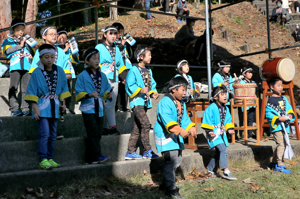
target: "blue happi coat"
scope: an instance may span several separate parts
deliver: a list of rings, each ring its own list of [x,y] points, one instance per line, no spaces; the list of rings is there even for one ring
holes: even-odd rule
[[[110,53],[106,47],[105,48],[104,44],[99,44],[95,47],[100,53],[100,57],[101,71],[106,75],[108,79],[114,79],[114,67],[110,64],[114,61],[113,60]],[[115,63],[116,68],[117,70],[116,77],[115,81],[118,81],[118,74],[120,74],[125,70],[127,69],[123,61],[122,56],[118,47],[114,44],[116,48]]]
[[[169,128],[175,125],[179,125],[188,132],[192,126],[193,128],[195,125],[190,119],[187,114],[185,102],[183,105],[184,109],[182,118],[180,124],[178,124],[177,117],[177,111],[176,107],[174,103],[170,98],[166,96],[162,99],[161,99],[158,105],[157,110],[157,120],[154,127],[155,136],[155,140],[157,151],[158,153],[173,150],[184,150],[184,142],[183,138],[179,135],[172,134],[169,132]]]
[[[232,123],[232,119],[231,115],[227,106],[223,106],[226,108],[226,113],[224,123],[223,131],[224,131],[222,135],[220,135],[221,129],[222,131],[221,124],[221,118],[217,103],[212,103],[205,111],[203,115],[203,118],[201,128],[209,130],[218,135],[215,137],[211,137],[208,133],[207,135],[207,139],[209,147],[212,148],[218,145],[219,144],[224,143],[227,147],[228,145],[228,140],[226,135],[226,131],[229,129],[234,128],[234,124]]]
[[[152,108],[152,104],[151,99],[147,101],[146,105],[144,99],[146,93],[140,93],[141,89],[145,87],[145,85],[141,74],[137,66],[135,64],[129,71],[126,78],[125,85],[125,89],[127,93],[129,96],[129,100],[130,108],[132,109],[137,106],[145,106],[149,109]],[[153,78],[152,70],[148,67],[151,77],[151,88],[148,88],[149,92],[149,96],[150,95],[154,93],[157,92],[156,87],[156,83],[154,79]]]
[[[32,74],[29,82],[27,88],[25,99],[28,102],[33,102],[37,103],[37,107],[39,108],[41,117],[50,118],[52,118],[52,110],[55,109],[55,118],[59,118],[60,117],[59,110],[60,103],[60,99],[64,99],[70,97],[71,95],[68,88],[66,76],[62,68],[57,66],[57,77],[58,75],[57,82],[56,91],[55,93],[57,97],[57,99],[55,99],[55,107],[51,107],[50,99],[42,98],[39,97],[44,96],[49,96],[49,91],[47,83],[44,76],[42,72],[43,69],[44,71],[44,65],[40,62],[38,63],[39,67],[35,70],[34,70]],[[34,114],[31,115],[34,117]]]
[[[93,98],[85,98],[86,94],[91,94],[92,92],[97,91],[94,84],[92,79],[86,69],[78,76],[75,87],[76,93],[76,101],[81,101],[81,103],[79,109],[80,110],[84,113],[91,114],[95,114],[95,99]],[[105,74],[101,72],[101,91],[98,96],[99,106],[99,111],[98,115],[99,117],[103,117],[103,101],[107,100],[107,95],[110,91],[111,87]]]
[[[277,131],[284,131],[281,124],[280,124],[281,122],[277,120],[281,117],[279,114],[276,110],[267,105],[266,110],[266,119],[267,119],[270,126],[271,133],[273,133]],[[292,107],[289,103],[286,97],[283,96],[283,100],[285,100],[286,106],[285,115],[287,115],[292,114],[293,118],[291,121],[292,123],[295,119],[295,114],[293,111]],[[290,132],[288,123],[285,122],[285,124],[286,132],[288,133]]]
[[[9,39],[5,39],[1,45],[1,50],[3,55],[5,55],[9,60],[10,58],[10,66],[9,70],[10,72],[16,70],[24,70],[29,71],[31,67],[32,59],[33,59],[32,56],[26,46],[22,47],[11,38],[7,38]],[[20,57],[22,57],[24,56],[23,60],[24,60],[23,68],[22,69],[21,61]],[[24,51],[22,55],[21,50],[24,49]]]
[[[219,86],[223,85],[221,84],[224,83],[224,80],[220,73],[215,73],[212,79],[213,88]],[[232,92],[234,90],[232,85],[233,80],[231,76],[229,76],[229,82],[227,83],[232,83],[228,85],[227,88],[228,90],[229,88]],[[227,99],[229,100],[229,93],[227,93]],[[227,105],[230,105],[230,101],[229,101],[225,104]]]
[[[59,66],[64,70],[65,74],[72,74],[71,70],[72,70],[73,67],[71,67],[68,61],[68,59],[63,49],[57,47],[57,53],[58,51],[57,59],[56,63],[53,63],[58,66]],[[34,56],[30,71],[28,72],[31,73],[39,66],[37,64],[40,60],[39,50],[37,49]]]
[[[124,46],[125,53],[126,55],[125,59],[125,63],[126,69],[130,69],[132,68],[132,64],[130,60],[133,56],[133,52],[131,46],[126,42]]]
[[[77,53],[75,54],[76,58],[74,59],[72,55],[71,48],[69,48],[65,53],[66,57],[68,58],[68,62],[70,67],[70,71],[72,76],[72,79],[75,79],[76,77],[75,71],[73,65],[71,64],[79,64],[79,54]],[[61,48],[63,50],[60,46],[56,45],[56,47]]]

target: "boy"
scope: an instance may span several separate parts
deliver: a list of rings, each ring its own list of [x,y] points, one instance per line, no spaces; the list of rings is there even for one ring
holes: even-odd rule
[[[156,145],[158,154],[161,152],[164,158],[163,178],[163,182],[160,187],[165,189],[166,194],[174,198],[182,198],[176,185],[175,180],[175,172],[176,168],[180,166],[182,159],[182,150],[184,150],[184,142],[183,138],[189,137],[187,136],[192,134],[196,139],[197,135],[195,124],[191,122],[190,118],[188,117],[185,104],[182,100],[185,96],[188,83],[183,77],[177,77],[170,80],[169,92],[159,103],[157,109],[157,120],[154,127]]]
[[[104,127],[104,134],[119,134],[119,132],[116,128],[115,106],[118,93],[118,87],[119,75],[122,76],[122,73],[127,69],[123,61],[122,56],[119,49],[114,42],[116,41],[116,37],[118,33],[117,29],[113,26],[109,26],[102,30],[104,34],[103,35],[103,41],[95,47],[99,52],[101,54],[100,58],[101,70],[107,76],[109,84],[114,88],[112,92],[112,101],[104,104],[105,108]]]
[[[103,101],[110,100],[111,102],[112,95],[110,92],[111,87],[109,83],[105,74],[101,72],[99,65],[99,51],[94,48],[89,48],[84,53],[84,59],[88,66],[78,77],[75,88],[76,90],[76,100],[81,102],[79,110],[81,110],[87,134],[87,138],[86,163],[98,163],[103,162],[109,159],[109,157],[101,155],[101,151],[100,142],[102,134],[103,128]]]
[[[38,67],[33,72],[30,79],[25,100],[32,104],[33,112],[33,118],[37,120],[39,125],[38,148],[39,165],[40,169],[48,169],[59,167],[61,166],[54,161],[53,158],[57,131],[58,119],[60,117],[59,108],[60,101],[63,101],[70,96],[68,89],[66,76],[62,68],[54,64],[56,51],[53,45],[43,44],[39,49],[40,61],[37,63]],[[65,109],[65,105],[63,105],[63,109]]]
[[[125,156],[126,160],[132,159],[136,159],[147,158],[153,159],[159,156],[152,151],[149,141],[149,133],[151,125],[148,118],[146,113],[148,109],[152,108],[151,96],[156,100],[159,96],[156,89],[156,83],[153,77],[151,69],[145,66],[151,62],[151,53],[150,49],[145,46],[138,46],[135,52],[135,56],[139,64],[134,64],[133,68],[129,71],[125,83],[125,87],[126,91],[130,97],[130,107],[133,111],[135,116],[134,127],[130,136],[128,144],[128,151]],[[140,133],[144,149],[143,156],[136,154],[136,146]]]
[[[12,34],[8,34],[9,38],[3,41],[1,45],[2,54],[6,56],[6,57],[10,59],[10,80],[9,95],[8,93],[9,99],[9,103],[11,114],[11,116],[30,115],[28,103],[24,100],[26,93],[27,87],[30,77],[29,71],[31,67],[32,57],[33,55],[29,53],[33,52],[30,46],[26,43],[26,39],[24,37],[25,29],[25,25],[24,21],[18,19],[14,19],[11,24],[11,28]],[[21,108],[20,106],[21,112],[19,109],[19,102],[18,104],[16,93],[18,89],[19,83],[21,84]]]
[[[285,96],[281,96],[283,89],[282,80],[276,77],[271,79],[268,83],[271,90],[273,94],[269,99],[267,103],[266,112],[266,117],[270,126],[271,134],[272,132],[276,143],[276,148],[273,154],[273,158],[271,163],[270,168],[280,172],[290,174],[291,172],[287,170],[283,162],[284,155],[286,148],[286,146],[289,141],[288,135],[284,135],[289,133],[289,122],[294,121],[295,119],[295,114],[292,109],[292,108]]]
[[[177,15],[182,15],[186,14],[184,15],[189,16],[190,12],[187,7],[187,3],[186,0],[179,0],[177,4],[177,9],[176,11]],[[178,17],[177,22],[181,23],[182,21],[182,17]],[[186,22],[186,19],[183,20]]]

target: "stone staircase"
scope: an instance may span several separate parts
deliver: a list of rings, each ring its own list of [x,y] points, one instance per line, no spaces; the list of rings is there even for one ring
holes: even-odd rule
[[[290,14],[291,21],[287,24],[285,24],[285,27],[291,31],[291,33],[294,33],[296,29],[296,25],[299,24],[300,26],[300,13],[294,13]],[[251,3],[264,15],[266,15],[266,0],[256,0]],[[276,4],[269,0],[269,16],[273,15],[272,14],[272,11],[275,7],[276,9]]]

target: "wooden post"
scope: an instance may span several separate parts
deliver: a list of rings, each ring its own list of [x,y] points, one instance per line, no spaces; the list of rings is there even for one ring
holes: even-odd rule
[[[244,127],[244,144],[248,144],[248,130],[247,115],[247,103],[246,99],[243,99],[243,117],[244,123],[243,121]]]
[[[261,134],[260,130],[260,126],[259,123],[260,125],[259,118],[259,98],[256,98],[256,126],[257,130],[256,131],[256,135],[257,143],[254,144],[256,145],[260,145],[260,132]]]
[[[230,104],[231,113],[232,117],[232,123],[235,124],[234,121],[235,121],[234,110],[234,105],[233,107],[234,103],[234,99],[231,99]],[[234,144],[235,142],[235,133],[231,135],[232,139],[232,142],[230,143]]]

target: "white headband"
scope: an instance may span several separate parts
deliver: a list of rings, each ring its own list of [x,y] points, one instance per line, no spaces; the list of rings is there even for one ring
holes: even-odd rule
[[[178,84],[176,85],[175,85],[169,88],[169,92],[170,91],[174,88],[182,86],[187,86],[184,84]]]
[[[251,71],[252,73],[253,69],[251,68],[249,68],[242,72],[242,74],[243,74],[249,71]]]
[[[211,101],[213,101],[215,97],[216,97],[222,92],[223,92],[222,88],[220,91],[216,93],[213,97],[210,98]],[[227,93],[227,90],[226,91]]]
[[[11,28],[12,28],[18,25],[22,25],[26,26],[27,25],[23,22],[19,22],[17,23],[12,25]]]
[[[63,30],[62,30],[57,33],[58,35],[62,33],[66,33],[64,34],[68,35],[67,31]]]
[[[46,35],[44,34],[50,29],[57,29],[53,26],[49,26],[51,27],[47,27],[43,32],[42,35]]]
[[[143,49],[137,54],[137,60],[139,63],[140,56],[146,49],[147,48]]]
[[[39,52],[40,57],[41,56],[45,54],[46,53],[51,53],[55,55],[56,53],[56,51],[54,49],[50,48],[46,49],[44,49],[40,51]]]
[[[110,28],[100,30],[105,33],[108,31],[112,30],[119,31],[117,29],[113,27],[108,27]]]
[[[177,68],[179,70],[180,65],[185,62],[188,63],[188,61],[186,60],[182,60],[182,61],[178,63]]]
[[[220,63],[218,63],[218,65],[220,68],[223,67],[231,67],[231,65],[220,65]]]
[[[92,55],[99,52],[100,51],[98,51],[95,50],[91,52],[84,58],[87,59]]]

